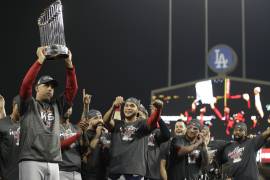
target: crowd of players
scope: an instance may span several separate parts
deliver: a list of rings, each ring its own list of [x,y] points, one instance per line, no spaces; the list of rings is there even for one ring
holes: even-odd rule
[[[75,125],[71,119],[73,100],[78,90],[77,80],[71,52],[65,61],[66,69],[66,84],[64,93],[58,96],[54,96],[54,89],[58,86],[58,82],[50,76],[42,76],[36,81],[38,73],[46,59],[43,53],[44,47],[39,47],[37,51],[38,60],[30,67],[21,84],[18,95],[13,98],[12,112],[6,116],[4,96],[0,98],[0,180],[99,180],[107,179],[116,180],[139,180],[143,179],[156,180],[202,180],[213,179],[256,180],[260,178],[256,160],[257,151],[270,139],[270,127],[259,135],[252,137],[248,136],[248,128],[244,122],[238,122],[233,125],[233,141],[216,140],[211,137],[210,128],[196,119],[190,119],[188,123],[181,120],[176,121],[175,126],[170,129],[162,119],[161,115],[163,107],[163,101],[156,99],[150,104],[150,114],[137,98],[132,97],[125,99],[120,96],[116,97],[108,111],[103,116],[100,111],[90,108],[91,96],[83,90],[83,108],[81,118]],[[35,97],[32,96],[32,89],[35,89]]]

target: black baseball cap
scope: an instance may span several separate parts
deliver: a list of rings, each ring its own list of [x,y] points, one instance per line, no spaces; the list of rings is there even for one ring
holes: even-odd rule
[[[50,76],[48,75],[43,75],[45,76],[41,76],[37,82],[36,85],[45,84],[50,84],[54,87],[57,87],[58,86],[58,82]]]
[[[247,127],[246,123],[242,122],[239,122],[235,124],[234,128],[238,128],[244,130],[246,133],[247,131]]]

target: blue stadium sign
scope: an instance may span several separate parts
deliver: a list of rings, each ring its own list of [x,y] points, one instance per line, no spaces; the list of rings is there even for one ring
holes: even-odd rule
[[[226,45],[220,44],[222,45],[217,45],[215,46],[209,51],[208,56],[208,60],[207,62],[210,69],[218,74],[227,74],[232,71],[233,71],[237,64],[237,56],[234,50],[230,47]]]

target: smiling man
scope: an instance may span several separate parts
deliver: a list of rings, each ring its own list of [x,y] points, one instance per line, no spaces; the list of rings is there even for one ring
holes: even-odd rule
[[[146,119],[138,118],[139,109],[140,105],[140,101],[134,97],[129,98],[124,102],[123,97],[119,96],[115,100],[112,106],[108,112],[104,116],[104,121],[106,125],[110,127],[112,135],[111,156],[109,169],[110,177],[113,180],[119,179],[132,180],[141,180],[146,173],[145,153],[147,149],[146,144],[146,136],[150,134],[152,130],[156,127],[156,124],[160,117],[160,113],[163,106],[162,101],[156,100],[153,104],[156,109],[146,121]],[[122,105],[124,104],[124,118],[120,120],[111,119],[113,113],[115,109]]]
[[[233,133],[235,142],[234,140],[232,143],[225,147],[223,155],[224,167],[225,172],[227,175],[235,180],[243,180],[241,179],[250,180],[259,180],[259,174],[257,165],[256,160],[257,151],[267,142],[267,139],[270,135],[270,128],[269,128],[261,134],[251,139],[247,138],[247,125],[242,122],[235,124]]]
[[[178,136],[185,135],[186,131],[187,127],[186,129],[186,125],[182,120],[178,120],[178,122],[177,120],[175,124],[175,128],[174,132],[176,136]]]
[[[177,120],[174,127],[174,131],[173,136],[170,140],[166,142],[161,145],[160,162],[160,173],[161,177],[163,180],[167,180],[168,178],[167,172],[168,168],[168,164],[170,153],[171,140],[175,137],[180,136],[184,136],[186,132],[186,126],[185,122],[181,120]]]

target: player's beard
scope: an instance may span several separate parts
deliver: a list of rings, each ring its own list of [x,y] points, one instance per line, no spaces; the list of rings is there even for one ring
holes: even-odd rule
[[[240,136],[236,135],[238,136],[234,135],[233,139],[238,142],[240,142],[244,140],[245,138],[245,136]]]
[[[129,120],[132,119],[137,116],[137,113],[135,112],[131,113],[124,113],[125,117],[125,119]]]

